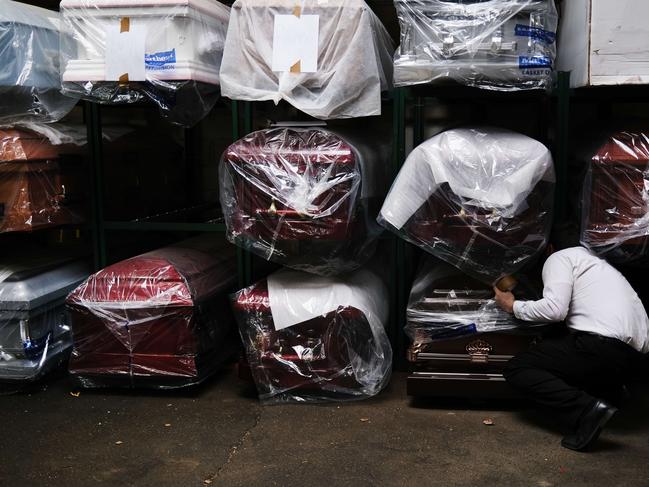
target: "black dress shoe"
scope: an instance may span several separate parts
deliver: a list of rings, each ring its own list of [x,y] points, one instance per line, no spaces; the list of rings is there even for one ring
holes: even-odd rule
[[[597,400],[590,410],[584,413],[579,422],[576,432],[573,435],[565,436],[561,443],[563,447],[578,451],[584,451],[596,441],[605,425],[614,415],[618,409],[601,400]]]

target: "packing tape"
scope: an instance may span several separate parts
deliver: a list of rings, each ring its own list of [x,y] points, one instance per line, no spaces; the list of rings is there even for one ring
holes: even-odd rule
[[[299,18],[300,16],[301,18],[301,6],[297,5],[299,6],[295,6],[293,10],[293,15]]]
[[[130,17],[122,17],[120,21],[120,33],[130,32]],[[119,86],[122,87],[128,85],[129,81],[128,72],[119,77]]]
[[[122,17],[120,21],[120,33],[129,32],[130,30],[130,18],[128,17]]]
[[[290,71],[292,73],[301,73],[301,62],[299,59],[295,64],[291,66]]]

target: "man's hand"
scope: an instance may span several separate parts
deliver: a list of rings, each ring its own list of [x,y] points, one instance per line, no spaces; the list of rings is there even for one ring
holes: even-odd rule
[[[514,295],[510,292],[504,292],[500,290],[496,287],[494,287],[495,296],[495,300],[498,306],[505,311],[509,313],[513,313],[513,307],[515,300]]]

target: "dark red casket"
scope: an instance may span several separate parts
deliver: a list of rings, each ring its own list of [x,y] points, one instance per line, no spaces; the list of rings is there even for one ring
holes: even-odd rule
[[[77,224],[83,222],[78,202],[70,198],[73,189],[69,183],[76,175],[65,171],[71,167],[67,164],[61,165],[59,155],[60,148],[52,145],[47,138],[30,131],[21,129],[0,130],[0,232],[24,232],[68,224]]]
[[[380,154],[372,155],[364,148],[363,153],[340,136],[320,128],[273,128],[252,133],[230,146],[224,155],[221,167],[221,198],[230,240],[265,258],[296,269],[323,275],[331,275],[355,269],[373,254],[375,240],[380,232],[375,221],[382,189],[378,170],[365,170],[368,164],[380,165],[385,162]]]
[[[74,344],[69,371],[86,387],[114,386],[131,387],[180,387],[198,384],[216,370],[221,363],[237,351],[230,341],[233,321],[226,294],[236,280],[236,264],[232,248],[216,244],[211,238],[200,237],[119,262],[96,273],[68,296],[67,305],[71,316]]]
[[[261,400],[265,402],[339,400],[361,399],[377,394],[387,382],[391,366],[391,349],[383,327],[369,321],[367,312],[350,305],[333,306],[332,310],[321,315],[278,330],[273,315],[267,281],[262,281],[235,294],[233,305],[246,351],[247,366],[256,384]],[[315,285],[313,299],[327,299],[328,290]],[[312,275],[296,273],[303,276],[305,288],[312,286]],[[367,293],[384,292],[372,283],[368,283]],[[286,289],[286,296],[290,300],[291,290]],[[382,311],[374,310],[374,315],[380,315]]]
[[[422,269],[414,283],[407,310],[406,334],[411,340],[408,356],[411,366],[411,373],[408,377],[407,388],[409,394],[415,396],[460,397],[510,397],[518,395],[505,382],[503,371],[508,361],[542,336],[548,327],[534,323],[524,323],[499,308],[494,301],[491,287],[468,277],[456,269],[438,261],[430,261]],[[518,298],[535,299],[539,294],[524,278],[516,290]]]
[[[591,157],[583,192],[581,239],[583,244],[610,259],[620,263],[636,260],[646,255],[649,242],[649,134],[641,131],[617,132],[607,138],[606,142],[597,149]]]
[[[430,139],[419,146],[410,154],[388,194],[379,217],[381,224],[405,239],[472,276],[490,284],[520,269],[540,253],[547,243],[552,221],[554,175],[551,154],[543,144],[524,135],[500,129],[481,128],[448,130]]]

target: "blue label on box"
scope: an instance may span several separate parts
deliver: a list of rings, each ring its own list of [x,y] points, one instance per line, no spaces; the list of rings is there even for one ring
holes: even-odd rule
[[[553,65],[551,59],[547,56],[519,56],[519,69],[534,68],[549,68]]]
[[[161,52],[150,54],[145,54],[145,64],[146,68],[150,69],[154,69],[163,68],[168,65],[176,63],[176,52],[174,48],[173,50]]]
[[[516,36],[528,37],[546,42],[546,43],[551,44],[555,42],[556,38],[556,33],[537,27],[533,27],[520,24],[516,24],[514,32]]]

